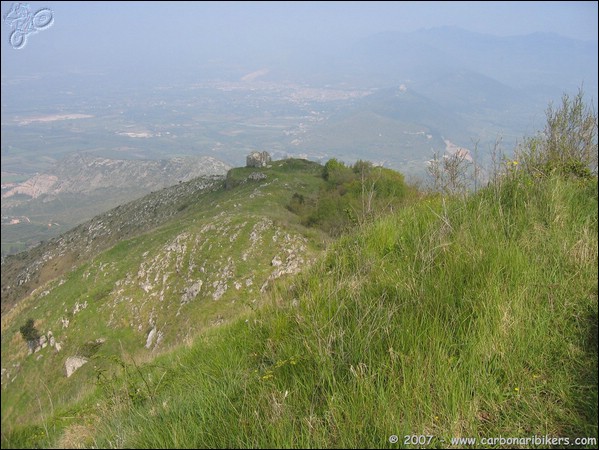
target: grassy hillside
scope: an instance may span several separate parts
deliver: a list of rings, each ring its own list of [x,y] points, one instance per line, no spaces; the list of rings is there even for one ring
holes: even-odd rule
[[[309,266],[331,238],[325,231],[334,223],[336,230],[349,229],[357,218],[370,220],[387,206],[400,207],[411,192],[397,172],[361,164],[361,172],[337,163],[340,179],[324,179],[325,167],[305,160],[284,160],[261,169],[241,168],[231,170],[224,182],[197,180],[160,191],[97,217],[39,249],[12,258],[3,268],[3,291],[13,293],[10,303],[3,293],[2,342],[2,409],[3,445],[15,446],[14,434],[19,427],[46,420],[49,414],[62,422],[64,413],[71,420],[78,415],[72,412],[98,396],[97,382],[127,373],[126,364],[139,361],[150,362],[160,354],[191,344],[197,335],[257,309],[276,281]],[[320,222],[311,224],[291,206],[300,191],[308,211],[317,209]],[[68,376],[67,364],[74,356],[88,361],[72,377]],[[31,343],[26,343],[19,329],[30,319],[33,326]],[[362,211],[358,199],[362,194],[357,183],[369,190],[368,209]],[[324,201],[341,205],[348,210],[338,218],[338,209],[328,210],[319,206]]]
[[[148,396],[138,403],[127,398],[124,391],[107,401],[116,412],[102,417],[87,443],[104,446],[212,448],[266,447],[397,447],[388,442],[389,435],[433,435],[432,447],[451,446],[451,437],[514,436],[597,437],[597,182],[566,181],[555,177],[531,187],[513,181],[498,190],[488,189],[464,201],[432,200],[381,220],[362,231],[341,239],[311,270],[282,285],[271,296],[269,306],[196,342],[192,348],[162,359],[159,366],[147,367],[146,378],[154,380]]]
[[[294,191],[301,189],[315,195],[324,181],[321,176],[322,167],[315,163],[283,161],[265,169],[235,169],[231,175],[240,177],[240,185],[230,191],[223,188],[196,189],[192,182],[157,193],[98,217],[61,238],[42,253],[53,256],[39,259],[27,254],[20,256],[23,261],[33,260],[42,268],[23,281],[22,292],[29,286],[39,286],[2,315],[2,435],[18,424],[39,420],[47,414],[48,408],[68,407],[72,402],[93,392],[96,370],[114,367],[111,358],[136,356],[149,361],[163,351],[190,342],[200,330],[222,324],[256,306],[263,292],[278,278],[296,272],[310,262],[328,239],[324,232],[303,227],[296,216],[285,208]],[[31,355],[18,330],[30,318],[34,319],[36,329],[50,340],[49,331],[59,347],[48,345]],[[73,378],[65,379],[65,360],[71,356],[94,358],[94,363],[85,365]],[[247,175],[261,173],[256,181]]]
[[[407,435],[432,435],[431,447],[451,447],[451,437],[514,436],[597,437],[597,179],[583,181],[554,176],[540,181],[521,176],[462,200],[433,198],[381,219],[338,241],[304,274],[275,285],[265,306],[221,327],[208,329],[192,345],[140,366],[128,359],[118,374],[100,376],[94,403],[82,401],[72,410],[46,409],[43,425],[2,436],[4,446],[29,444],[134,447],[236,448],[241,447],[398,447]],[[388,443],[392,434],[400,436],[400,444]]]

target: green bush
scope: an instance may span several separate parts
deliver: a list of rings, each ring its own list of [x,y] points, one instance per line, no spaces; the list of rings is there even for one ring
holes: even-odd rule
[[[333,158],[326,163],[324,167],[323,174],[323,178],[328,181],[331,186],[339,186],[346,183],[350,182],[352,180],[353,176],[352,170],[343,163]]]
[[[29,318],[24,325],[20,327],[20,332],[24,340],[28,342],[39,340],[40,336],[39,331],[35,328],[34,324],[35,322],[33,318]]]
[[[597,175],[597,116],[594,110],[584,102],[582,89],[573,99],[566,94],[563,95],[561,105],[556,110],[551,104],[546,111],[547,122],[544,131],[537,136],[526,140],[517,150],[516,155],[522,169],[537,177],[555,173],[562,176],[569,176],[579,178],[589,178]]]
[[[301,217],[304,225],[320,228],[332,236],[338,236],[356,225],[365,223],[387,211],[392,210],[405,202],[409,192],[409,188],[405,183],[403,175],[392,170],[373,166],[370,162],[358,160],[353,166],[347,166],[342,162],[332,158],[325,165],[322,172],[322,177],[327,183],[320,191],[316,199],[307,199],[299,193],[294,193],[286,208]]]

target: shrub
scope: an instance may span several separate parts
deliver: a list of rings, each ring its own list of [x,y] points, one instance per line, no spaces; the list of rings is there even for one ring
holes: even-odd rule
[[[566,94],[563,95],[560,107],[556,109],[550,104],[546,112],[547,122],[542,133],[535,137],[526,139],[516,152],[516,157],[522,169],[535,176],[544,176],[554,173],[560,175],[581,178],[588,178],[597,175],[597,115],[593,108],[584,103],[582,89],[573,99]]]
[[[40,339],[40,334],[34,325],[35,321],[31,318],[29,318],[24,325],[20,327],[20,332],[23,338],[27,342],[36,341]]]
[[[353,178],[353,174],[351,168],[347,167],[344,163],[337,160],[338,159],[331,159],[325,164],[323,172],[323,178],[328,181],[330,185],[334,186],[338,186],[350,182]]]
[[[360,160],[350,167],[335,159],[331,159],[326,163],[322,172],[322,176],[327,182],[320,191],[316,199],[304,198],[300,193],[295,193],[286,208],[301,217],[304,225],[317,227],[333,236],[338,236],[355,225],[366,223],[384,212],[389,211],[402,204],[406,199],[409,189],[405,183],[403,175],[392,170],[374,166],[369,162]]]

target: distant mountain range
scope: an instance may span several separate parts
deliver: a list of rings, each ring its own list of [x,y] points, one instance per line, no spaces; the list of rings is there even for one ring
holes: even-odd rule
[[[503,37],[473,32],[454,27],[439,27],[411,32],[384,32],[342,45],[331,46],[324,42],[316,48],[307,42],[301,45],[297,42],[288,43],[287,58],[270,58],[268,53],[252,52],[253,61],[242,61],[247,64],[264,64],[270,69],[265,78],[275,80],[292,78],[297,81],[317,83],[354,83],[370,87],[388,86],[407,81],[413,83],[415,88],[428,85],[443,76],[458,72],[474,72],[511,87],[527,90],[531,96],[545,93],[557,88],[561,91],[577,88],[583,84],[589,95],[597,96],[598,41],[582,41],[548,33],[535,33],[527,35]]]
[[[302,76],[319,83],[343,83],[377,90],[373,94],[352,101],[326,122],[311,136],[306,137],[306,148],[323,142],[339,157],[344,151],[330,136],[352,136],[352,140],[343,144],[353,157],[366,157],[385,161],[401,171],[422,173],[424,163],[434,151],[443,151],[442,142],[447,139],[470,148],[478,141],[481,158],[488,158],[489,150],[499,138],[504,143],[503,150],[509,153],[521,138],[535,134],[544,120],[544,111],[550,102],[559,102],[564,93],[572,95],[582,88],[587,99],[596,103],[598,80],[597,42],[585,42],[549,34],[538,33],[524,36],[502,37],[475,33],[452,27],[443,27],[408,33],[395,32],[381,33],[336,50],[334,54],[326,56],[326,45],[316,51],[314,58],[304,55]],[[415,132],[431,135],[433,140],[416,140],[408,135]],[[278,71],[272,69],[268,75],[274,79]],[[394,138],[385,140],[385,134]]]
[[[2,193],[2,198],[7,199],[20,194],[34,199],[43,196],[47,196],[45,202],[56,196],[64,193],[89,194],[100,189],[129,189],[140,190],[140,192],[163,188],[179,182],[188,181],[199,176],[212,175],[225,175],[230,166],[212,157],[180,157],[167,160],[123,160],[95,157],[82,154],[73,154],[57,163],[50,173],[37,174],[24,182],[15,184]]]

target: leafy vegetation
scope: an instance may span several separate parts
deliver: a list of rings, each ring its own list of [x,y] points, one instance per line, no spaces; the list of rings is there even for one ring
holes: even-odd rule
[[[35,327],[35,319],[29,318],[23,326],[21,326],[19,330],[24,340],[27,342],[38,340],[40,336],[39,331]]]
[[[582,178],[597,176],[597,157],[598,153],[597,132],[598,125],[596,112],[589,106],[585,104],[583,91],[581,89],[573,99],[566,94],[563,95],[560,107],[555,109],[553,105],[549,106],[546,113],[547,121],[545,128],[538,136],[526,139],[517,153],[517,158],[521,161],[523,169],[533,176],[546,176],[554,172],[561,175]]]
[[[291,211],[300,216],[304,225],[318,227],[333,236],[338,236],[358,224],[362,225],[383,214],[388,213],[406,204],[409,199],[415,196],[415,191],[408,187],[400,173],[381,167],[374,167],[371,163],[359,160],[352,166],[347,166],[342,162],[332,159],[327,162],[322,170],[322,178],[327,182],[320,189],[316,198],[305,197],[302,193],[294,193],[287,207]]]

